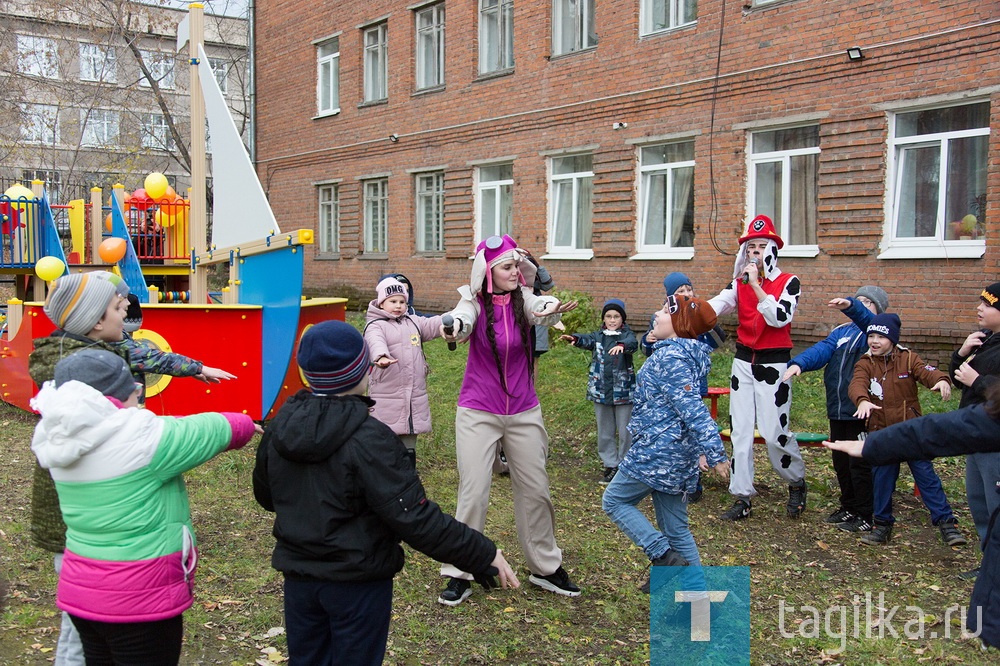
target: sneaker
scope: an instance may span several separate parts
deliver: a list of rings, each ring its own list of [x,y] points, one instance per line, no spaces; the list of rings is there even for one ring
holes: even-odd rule
[[[975,581],[978,577],[980,573],[980,567],[975,568],[975,569],[957,574],[957,578],[964,581]]]
[[[703,495],[703,489],[700,485],[695,492],[689,494],[687,502],[690,504],[693,504],[698,502],[702,499]]]
[[[843,531],[852,533],[867,532],[871,532],[873,528],[872,523],[861,517],[852,515],[850,519],[836,525],[837,528]]]
[[[672,567],[678,567],[689,566],[689,562],[682,556],[673,549],[669,549],[663,556],[651,561],[651,567],[663,566]],[[645,594],[649,594],[651,589],[652,570],[642,586],[640,586],[640,591]]]
[[[580,588],[573,583],[570,579],[567,572],[560,566],[555,572],[547,576],[531,573],[528,579],[531,583],[548,591],[558,594],[571,597],[575,597],[581,594]]]
[[[600,481],[600,485],[608,485],[614,477],[618,471],[617,466],[613,468],[604,468],[602,477]]]
[[[893,529],[893,525],[885,525],[875,524],[870,532],[865,533],[861,536],[860,541],[868,545],[878,545],[887,544],[891,538]]]
[[[853,513],[846,509],[840,508],[829,515],[825,520],[826,523],[837,524],[847,522],[856,517]]]
[[[441,604],[453,607],[459,605],[471,595],[472,591],[470,581],[453,577],[439,596],[438,601]]]
[[[800,485],[789,485],[789,498],[786,507],[786,511],[789,518],[799,518],[805,508],[807,491],[805,480],[803,480]]]
[[[968,542],[966,539],[957,528],[956,523],[941,523],[939,527],[942,539],[947,546],[959,546],[964,545]]]
[[[732,521],[736,521],[745,519],[751,517],[751,505],[749,500],[737,499],[731,508],[720,516],[720,520]]]

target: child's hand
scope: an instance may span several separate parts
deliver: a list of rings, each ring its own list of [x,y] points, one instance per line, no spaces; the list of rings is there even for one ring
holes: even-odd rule
[[[576,337],[572,335],[560,335],[559,338],[560,340],[573,344],[576,342]]]
[[[255,434],[261,435],[265,432],[263,428],[259,423],[255,423],[254,428]]]
[[[932,391],[940,391],[943,401],[947,401],[951,395],[951,387],[950,383],[946,380],[941,380],[931,388]]]
[[[843,452],[853,457],[861,457],[864,444],[862,440],[839,440],[837,441],[824,441],[822,445],[830,449]]]
[[[963,357],[967,357],[982,344],[986,334],[981,331],[975,331],[968,336],[964,342],[958,353]]]
[[[388,355],[383,354],[373,363],[377,366],[381,368],[385,368],[392,364],[399,362]]]
[[[956,380],[965,386],[971,387],[974,382],[980,375],[979,373],[970,366],[968,362],[963,362],[955,372],[954,376]]]
[[[651,331],[646,333],[645,339],[648,345],[654,345],[657,340],[655,334]]]
[[[782,381],[787,381],[796,376],[800,375],[802,371],[800,366],[794,364],[788,366],[783,376]]]
[[[703,454],[699,455],[698,462],[699,470],[702,472],[706,472],[710,469],[708,465],[706,456]]]
[[[715,472],[718,476],[724,480],[728,480],[730,473],[730,468],[731,464],[729,460],[724,460],[719,463],[713,468]]]
[[[608,352],[609,355],[618,355],[622,354],[624,350],[624,346],[619,343],[612,347]]]
[[[850,306],[851,302],[849,299],[841,298],[834,298],[829,301],[827,305],[829,307],[844,311]]]
[[[862,400],[859,404],[857,410],[854,414],[854,418],[867,419],[874,410],[881,410],[882,408],[866,400]]]
[[[237,379],[236,376],[226,371],[216,368],[202,365],[202,371],[199,375],[195,375],[195,378],[206,383],[219,383],[223,380]]]

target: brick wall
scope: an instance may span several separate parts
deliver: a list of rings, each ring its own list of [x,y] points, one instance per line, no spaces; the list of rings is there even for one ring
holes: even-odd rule
[[[341,254],[328,260],[307,249],[307,288],[332,293],[349,288],[373,292],[378,275],[400,270],[415,283],[420,309],[443,310],[455,303],[455,288],[467,280],[474,243],[474,163],[500,158],[514,158],[514,237],[537,256],[545,254],[547,209],[546,153],[588,146],[594,156],[593,260],[546,260],[558,287],[590,292],[597,301],[613,296],[625,299],[638,327],[662,299],[661,277],[675,269],[689,274],[704,297],[714,295],[730,278],[736,242],[747,213],[747,139],[750,129],[799,120],[818,124],[821,145],[817,218],[818,257],[781,259],[782,269],[799,274],[804,287],[792,338],[804,345],[826,334],[842,317],[824,304],[869,282],[884,286],[903,322],[902,341],[934,360],[974,328],[978,289],[1000,278],[998,263],[1000,178],[1000,4],[994,2],[850,3],[798,0],[747,10],[739,2],[700,1],[697,25],[640,39],[638,0],[596,4],[599,46],[586,52],[549,58],[551,0],[515,0],[515,68],[508,76],[477,76],[477,2],[446,0],[446,85],[442,91],[414,93],[414,15],[409,2],[358,0],[317,5],[300,0],[275,0],[257,5],[257,149],[259,173],[282,229],[317,226],[315,182],[340,178]],[[940,104],[966,95],[991,101],[986,254],[978,259],[878,260],[885,216],[887,112],[899,104],[921,99]],[[695,141],[695,249],[693,261],[636,261],[636,145],[645,138],[683,134]],[[445,166],[445,255],[416,255],[413,169]],[[384,17],[388,26],[389,95],[386,104],[362,105],[361,26]],[[383,257],[364,257],[360,176],[389,173],[389,253]],[[314,42],[340,31],[340,114],[316,119]],[[865,49],[865,60],[850,63],[843,50],[856,44]],[[612,122],[628,122],[627,129],[612,130]]]

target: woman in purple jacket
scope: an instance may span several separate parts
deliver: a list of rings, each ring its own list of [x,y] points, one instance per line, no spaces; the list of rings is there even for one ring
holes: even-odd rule
[[[450,314],[454,320],[453,328],[441,327],[446,341],[467,340],[469,345],[468,361],[458,401],[456,420],[456,454],[460,480],[455,518],[480,532],[484,528],[494,461],[501,446],[508,460],[519,543],[531,573],[528,580],[543,589],[567,596],[578,596],[580,591],[562,567],[562,554],[555,541],[554,512],[549,492],[546,464],[548,439],[533,381],[531,325],[550,326],[558,321],[561,314],[576,308],[576,301],[562,303],[552,296],[535,296],[531,290],[536,270],[510,236],[491,236],[478,245],[469,284],[458,289],[462,299]],[[440,572],[451,579],[437,601],[455,607],[470,596],[472,575],[448,564]]]

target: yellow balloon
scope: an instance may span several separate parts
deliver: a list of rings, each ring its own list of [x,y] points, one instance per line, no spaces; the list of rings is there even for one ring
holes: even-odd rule
[[[172,226],[174,224],[175,220],[174,216],[169,215],[162,207],[154,213],[154,220],[159,226],[164,228]]]
[[[64,262],[58,258],[53,256],[45,256],[38,260],[35,265],[35,273],[39,278],[48,282],[56,279],[64,274],[66,268]]]
[[[26,212],[30,205],[32,211],[34,207],[30,202],[34,202],[35,194],[28,188],[20,184],[16,184],[11,186],[4,192],[4,196],[10,199],[12,207],[22,213]]]
[[[166,194],[169,183],[166,177],[162,173],[154,172],[146,176],[144,183],[144,188],[148,196],[154,200],[158,200]]]

